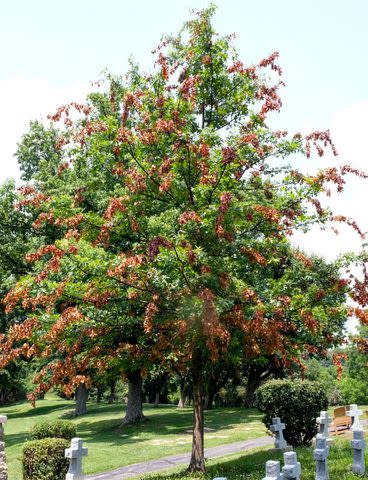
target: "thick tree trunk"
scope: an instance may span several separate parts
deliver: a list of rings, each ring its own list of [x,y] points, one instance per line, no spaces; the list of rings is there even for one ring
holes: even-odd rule
[[[255,398],[255,394],[262,381],[262,370],[255,366],[251,366],[249,370],[246,389],[246,393],[244,403],[245,407],[249,408],[254,406]]]
[[[186,400],[187,395],[186,392],[186,387],[185,380],[181,380],[180,385],[180,398],[178,403],[177,408],[184,408]]]
[[[204,447],[204,424],[203,401],[203,377],[201,353],[198,349],[193,355],[193,365],[192,369],[193,387],[193,415],[194,413],[193,429],[192,452],[189,466],[188,467],[189,472],[205,472]]]
[[[110,383],[110,394],[108,400],[108,404],[112,404],[115,402],[116,398],[116,388],[117,380],[115,380]]]
[[[134,424],[145,419],[142,408],[142,378],[140,372],[136,371],[127,375],[128,381],[128,401],[127,405],[126,414],[122,422],[122,425]]]
[[[77,388],[75,397],[76,401],[75,411],[74,414],[77,415],[83,415],[87,413],[87,404],[88,396],[89,392],[84,383],[81,383]]]

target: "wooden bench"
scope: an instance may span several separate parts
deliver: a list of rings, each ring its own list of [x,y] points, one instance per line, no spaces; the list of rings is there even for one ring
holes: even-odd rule
[[[332,431],[333,434],[338,435],[340,431],[347,429],[349,429],[352,423],[352,418],[346,414],[350,407],[348,407],[342,406],[344,407],[339,407],[334,409],[333,414],[333,421],[331,425]]]

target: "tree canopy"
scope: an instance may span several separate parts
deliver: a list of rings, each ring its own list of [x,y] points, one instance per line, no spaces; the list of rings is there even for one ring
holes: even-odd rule
[[[20,211],[38,215],[32,226],[37,231],[52,227],[53,240],[27,252],[30,274],[22,276],[5,298],[7,314],[20,307],[24,313],[24,320],[13,325],[1,340],[1,365],[20,355],[50,359],[36,380],[40,392],[57,383],[64,383],[68,391],[90,380],[93,371],[103,372],[116,366],[129,373],[172,361],[180,368],[189,368],[192,374],[195,416],[191,470],[203,470],[203,373],[208,365],[221,361],[273,361],[285,367],[299,361],[301,352],[322,350],[339,342],[347,312],[344,303],[348,282],[337,275],[334,266],[291,248],[290,237],[295,230],[333,221],[346,221],[361,234],[356,223],[321,207],[318,195],[334,185],[342,191],[346,172],[364,175],[348,167],[330,168],[312,176],[301,173],[284,161],[293,153],[322,156],[327,147],[336,153],[328,132],[314,132],[305,136],[270,129],[267,117],[282,108],[279,90],[283,85],[277,52],[247,68],[238,58],[230,36],[218,36],[211,25],[213,6],[198,13],[177,36],[164,38],[155,51],[155,71],[145,75],[134,62],[125,77],[107,75],[107,87],[90,94],[85,105],[74,103],[60,107],[50,119],[60,127],[50,131],[46,162],[30,162],[23,172],[35,171],[37,180],[21,189]],[[18,150],[25,159],[28,140],[27,136]],[[56,143],[53,136],[59,130]]]

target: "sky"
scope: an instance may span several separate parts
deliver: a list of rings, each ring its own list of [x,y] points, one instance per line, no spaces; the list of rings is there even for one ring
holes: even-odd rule
[[[209,1],[193,0],[104,0],[64,0],[60,2],[45,0],[3,0],[1,4],[0,23],[1,64],[0,73],[0,181],[18,174],[14,154],[17,142],[26,130],[30,120],[44,118],[58,106],[74,100],[82,101],[91,88],[90,83],[102,77],[101,72],[105,69],[117,74],[126,72],[129,55],[149,70],[154,60],[151,51],[158,43],[163,34],[176,33],[184,21],[189,18],[191,9],[199,9],[209,5]],[[275,50],[279,51],[286,86],[281,93],[283,104],[282,112],[272,119],[273,127],[306,133],[329,128],[339,153],[338,157],[314,158],[296,161],[297,166],[310,173],[332,164],[348,164],[368,172],[367,128],[368,124],[368,65],[366,23],[368,16],[368,0],[217,0],[218,9],[214,25],[221,34],[236,33],[235,43],[242,61],[247,65],[254,64]],[[306,235],[298,234],[293,241],[309,253],[316,253],[330,259],[343,252],[360,248],[361,241],[355,233],[343,226],[339,235],[315,230]],[[329,201],[337,213],[353,217],[358,220],[364,231],[368,231],[368,218],[365,201],[368,183],[352,177],[345,193]]]

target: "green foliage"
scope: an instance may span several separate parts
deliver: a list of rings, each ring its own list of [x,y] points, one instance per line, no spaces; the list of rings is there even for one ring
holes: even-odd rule
[[[72,422],[65,420],[45,420],[35,424],[32,428],[30,434],[31,439],[36,440],[36,439],[53,438],[61,438],[69,440],[76,436],[76,426]]]
[[[55,175],[57,172],[58,165],[62,157],[62,151],[56,148],[58,140],[58,132],[54,127],[45,128],[41,122],[37,121],[31,121],[29,127],[29,131],[23,135],[15,154],[19,166],[22,173],[21,176],[22,180],[28,181],[35,178],[39,173],[41,169],[46,167],[49,175]]]
[[[328,401],[325,393],[323,389],[319,384],[310,381],[290,380],[273,380],[266,383],[257,390],[256,404],[260,411],[264,412],[263,423],[268,427],[272,422],[272,418],[279,416],[286,426],[284,433],[285,438],[289,444],[293,446],[302,445],[310,445],[312,438],[317,434],[317,426],[316,419],[319,415],[321,410],[325,410],[328,406]]]
[[[362,379],[354,378],[344,373],[342,378],[340,382],[340,389],[343,396],[346,404],[356,403],[357,404],[368,404],[368,384],[366,380]]]
[[[66,448],[70,447],[70,442],[61,438],[46,438],[39,440],[34,440],[26,443],[23,448],[23,456],[22,460],[23,466],[23,480],[64,480],[68,469],[68,460],[64,458]]]
[[[327,358],[322,359],[312,358],[304,362],[306,369],[304,373],[305,379],[320,383],[327,396],[329,405],[341,405],[345,403],[345,399],[341,389],[341,382],[338,381],[336,367],[333,365],[331,355]]]

